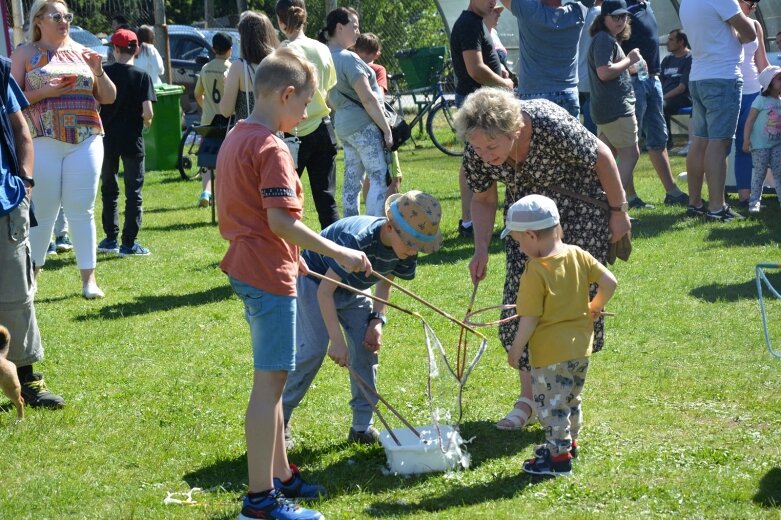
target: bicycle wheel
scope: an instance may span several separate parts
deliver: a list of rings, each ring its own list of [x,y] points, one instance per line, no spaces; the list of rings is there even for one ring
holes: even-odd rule
[[[453,156],[459,156],[463,155],[464,144],[457,139],[454,124],[454,117],[456,109],[454,101],[446,99],[442,99],[440,103],[432,109],[428,117],[426,127],[428,133],[433,143],[439,150],[448,155]]]
[[[193,127],[188,127],[185,131],[180,142],[177,165],[182,179],[187,180],[194,180],[200,175],[200,169],[197,165],[197,156],[200,148],[201,136],[196,133]]]

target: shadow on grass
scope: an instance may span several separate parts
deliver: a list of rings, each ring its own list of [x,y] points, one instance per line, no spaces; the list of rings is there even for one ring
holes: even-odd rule
[[[42,268],[44,272],[48,270],[59,270],[67,266],[74,266],[76,263],[76,258],[74,253],[61,253],[57,255],[47,256],[46,261]],[[99,264],[107,261],[124,260],[116,254],[106,253],[98,253],[97,257]]]
[[[142,296],[138,298],[133,302],[108,305],[92,313],[76,316],[76,321],[86,321],[98,319],[117,319],[160,311],[166,311],[183,307],[195,307],[228,299],[232,297],[234,293],[230,286],[225,285],[198,292],[178,295]]]
[[[424,265],[450,264],[466,260],[471,260],[474,253],[474,244],[471,238],[462,238],[458,236],[454,236],[445,239],[440,250],[433,254],[429,255],[423,255],[418,258],[418,265]],[[490,242],[489,251],[490,256],[504,251],[504,245],[498,234],[494,234]],[[469,276],[465,265],[464,275]]]
[[[207,227],[212,228],[216,228],[216,224],[213,225],[208,217],[205,217],[205,220],[201,222],[185,222],[161,226],[145,226],[144,229],[150,231],[185,231],[193,229]]]
[[[752,500],[757,504],[763,507],[770,508],[777,508],[781,507],[781,468],[775,467],[763,476],[759,483],[759,488],[754,496]]]
[[[685,219],[685,208],[681,208],[680,213],[672,214],[655,213],[651,210],[642,211],[631,215],[639,220],[632,223],[632,234],[633,238],[651,238],[667,232],[677,223]]]
[[[758,298],[756,287],[756,280],[753,278],[745,282],[737,284],[726,284],[714,283],[693,289],[689,294],[704,301],[712,303],[719,301],[737,301],[743,299],[754,299]],[[781,290],[781,272],[775,272],[771,273],[766,273],[768,280],[776,290]],[[763,294],[765,298],[772,297],[767,289],[767,287],[763,286]]]
[[[144,214],[163,213],[184,211],[187,210],[198,209],[196,203],[187,205],[172,207],[152,208],[148,209],[145,207],[143,211]],[[146,229],[146,226],[143,227]]]
[[[441,478],[442,473],[430,473],[407,477],[382,474],[381,469],[387,462],[382,446],[359,446],[343,441],[314,449],[303,447],[294,448],[289,455],[290,461],[303,467],[310,467],[327,455],[333,462],[319,470],[308,470],[304,476],[306,480],[328,485],[330,497],[349,494],[351,488],[359,486],[363,492],[378,493],[425,484],[430,479]],[[429,496],[416,504],[400,502],[394,497],[374,502],[369,509],[369,515],[377,517],[393,516],[421,511],[437,511],[510,497],[536,480],[515,474],[494,480],[481,486],[469,485],[451,487],[443,494]],[[461,431],[464,438],[478,437],[476,442],[467,446],[471,457],[470,472],[491,459],[512,457],[532,444],[542,441],[542,431],[499,432],[490,421],[478,421],[461,424]],[[238,457],[222,460],[186,474],[182,477],[189,486],[206,489],[221,486],[228,491],[243,492],[246,488],[247,469],[246,454]]]

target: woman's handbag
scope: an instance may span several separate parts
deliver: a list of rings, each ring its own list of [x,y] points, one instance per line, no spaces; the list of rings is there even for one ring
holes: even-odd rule
[[[628,261],[632,251],[631,236],[631,231],[628,231],[620,240],[609,244],[607,256],[607,261],[610,265],[614,264],[617,258],[624,261]],[[561,187],[553,186],[550,188],[561,194],[569,197],[578,199],[596,206],[610,212],[608,203]]]
[[[390,151],[395,151],[411,137],[411,129],[403,117],[396,112],[390,104],[384,102],[383,111],[386,120],[391,128],[393,144]],[[363,107],[363,104],[339,90],[340,94],[357,105]]]

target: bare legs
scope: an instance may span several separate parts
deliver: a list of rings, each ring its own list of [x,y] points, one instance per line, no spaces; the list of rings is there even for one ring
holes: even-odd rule
[[[709,200],[708,209],[713,212],[721,210],[724,206],[724,193],[727,165],[727,157],[732,139],[707,139],[693,136],[687,160],[687,175],[689,190],[690,204],[698,208],[702,203],[701,193],[703,181],[707,179]]]

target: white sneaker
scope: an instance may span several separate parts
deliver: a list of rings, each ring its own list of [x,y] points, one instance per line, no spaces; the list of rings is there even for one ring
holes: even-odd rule
[[[105,294],[96,284],[91,283],[84,286],[82,291],[84,298],[89,299],[93,299],[104,298]]]
[[[760,213],[761,205],[759,201],[754,202],[749,204],[748,212],[751,214],[756,214]]]
[[[679,182],[687,182],[687,172],[685,171],[680,173],[679,173],[677,177]]]

